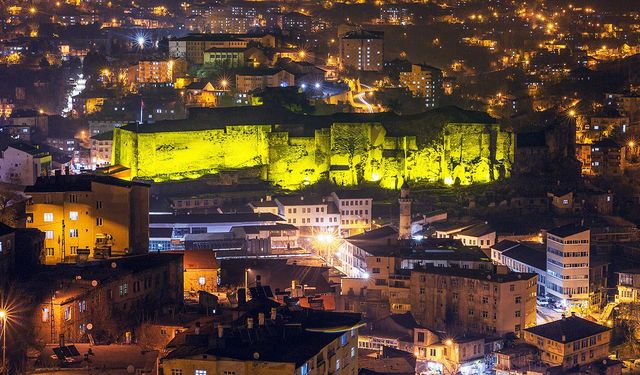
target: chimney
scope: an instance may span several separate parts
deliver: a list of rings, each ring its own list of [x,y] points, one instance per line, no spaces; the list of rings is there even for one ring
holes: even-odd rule
[[[254,321],[252,317],[248,317],[247,320],[247,329],[253,329],[253,327]]]
[[[199,321],[198,320],[195,324],[195,334],[198,335],[200,334],[200,327],[201,325]]]
[[[224,327],[222,325],[218,325],[218,338],[222,338],[224,334]]]
[[[265,322],[265,314],[261,312],[258,315],[259,326],[264,326]]]
[[[273,322],[274,321],[276,320],[276,316],[277,310],[274,306],[273,308],[272,306],[270,314],[270,318]]]
[[[65,345],[65,341],[64,334],[59,334],[59,347],[64,347]]]

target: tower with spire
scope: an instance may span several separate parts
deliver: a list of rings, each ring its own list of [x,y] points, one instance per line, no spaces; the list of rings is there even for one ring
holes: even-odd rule
[[[399,240],[411,239],[411,205],[412,201],[410,195],[410,190],[406,178],[400,190],[399,205]]]

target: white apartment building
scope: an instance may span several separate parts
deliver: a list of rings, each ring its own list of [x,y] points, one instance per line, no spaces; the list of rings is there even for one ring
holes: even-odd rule
[[[52,158],[50,154],[36,146],[20,142],[8,146],[7,149],[0,154],[0,182],[27,186],[34,185],[38,177],[50,175],[52,167]]]
[[[546,290],[547,294],[565,302],[569,305],[581,305],[587,303],[589,294],[589,280],[590,230],[580,225],[570,224],[549,230],[547,234],[547,281]]]
[[[353,235],[371,229],[372,220],[371,215],[372,203],[373,199],[364,197],[356,191],[342,191],[340,192],[333,192],[329,198],[335,203],[340,213],[340,230],[346,235]]]
[[[483,249],[488,249],[496,243],[496,231],[494,230],[488,225],[484,223],[470,223],[466,224],[452,223],[437,223],[433,237],[438,238],[450,238],[459,240],[466,246],[477,246]]]
[[[366,231],[371,229],[372,221],[372,198],[368,198],[355,191],[332,192],[328,197],[310,196],[292,196],[272,197],[268,196],[260,201],[252,202],[248,204],[254,213],[269,213],[281,216],[286,223],[294,225],[299,228],[301,236],[313,236],[323,233],[328,233],[336,237],[346,237]]]
[[[340,214],[335,204],[323,197],[286,196],[275,198],[275,201],[278,206],[278,215],[284,218],[288,224],[292,224],[300,228],[301,235],[314,235],[322,233],[327,233],[338,234],[340,223]]]

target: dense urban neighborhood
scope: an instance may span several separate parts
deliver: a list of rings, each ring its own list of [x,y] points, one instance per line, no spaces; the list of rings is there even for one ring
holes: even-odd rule
[[[0,12],[0,375],[34,374],[63,375],[383,375],[611,375],[640,373],[640,3],[634,0],[104,0],[2,0]]]

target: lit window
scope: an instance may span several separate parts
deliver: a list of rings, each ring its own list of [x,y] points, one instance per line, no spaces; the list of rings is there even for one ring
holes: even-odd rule
[[[42,322],[48,322],[50,317],[50,313],[49,308],[43,308],[42,311]]]
[[[200,276],[198,281],[201,286],[204,286],[206,283],[206,278],[204,276]]]
[[[78,229],[70,229],[69,232],[69,236],[72,238],[77,238],[78,236]]]
[[[54,231],[52,230],[49,230],[45,231],[45,238],[48,239],[53,239],[54,237]]]
[[[74,221],[78,220],[78,212],[76,211],[70,211],[69,215],[69,219],[72,221]]]
[[[64,320],[69,321],[67,320],[71,320],[71,308],[70,306],[66,306],[64,310]]]
[[[53,222],[54,218],[54,217],[53,213],[44,213],[44,221],[47,222]]]
[[[336,366],[335,368],[337,372],[340,368],[340,359],[336,359]]]
[[[205,370],[195,370],[195,374],[193,375],[207,375],[207,371]]]
[[[103,218],[99,217],[97,218],[96,219],[96,226],[102,226],[103,224]]]

